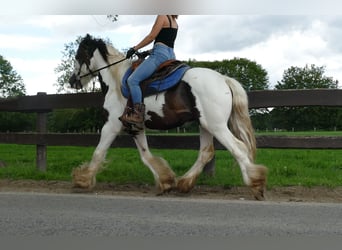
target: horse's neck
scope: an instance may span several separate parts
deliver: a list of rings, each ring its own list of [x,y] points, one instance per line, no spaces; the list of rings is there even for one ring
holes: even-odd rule
[[[108,89],[112,89],[116,91],[121,92],[121,84],[122,78],[126,71],[130,66],[130,65],[129,61],[124,61],[117,64],[111,66],[102,70],[101,71],[101,75],[105,84],[110,88]],[[105,61],[105,60],[98,51],[95,51],[94,56],[95,61],[94,62],[94,67],[99,68],[105,67],[111,64],[120,61],[124,56],[119,54],[117,55],[108,56],[108,62]]]

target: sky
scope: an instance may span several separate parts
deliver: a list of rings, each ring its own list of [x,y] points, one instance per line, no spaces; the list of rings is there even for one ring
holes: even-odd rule
[[[269,82],[272,89],[281,79],[285,70],[292,66],[303,67],[307,65],[325,66],[325,75],[339,81],[339,88],[342,88],[342,15],[336,14],[322,15],[315,13],[284,14],[244,13],[216,15],[180,15],[178,19],[179,31],[175,46],[176,57],[180,60],[201,60],[208,61],[238,58],[246,58],[259,64],[268,72]],[[57,93],[54,84],[58,80],[54,70],[61,62],[65,44],[75,41],[78,36],[84,36],[88,33],[96,37],[110,40],[117,49],[124,50],[137,44],[150,31],[156,15],[119,15],[117,22],[112,22],[104,15],[79,14],[75,15],[64,15],[33,13],[18,15],[0,13],[0,55],[10,62],[14,69],[23,79],[28,95],[34,95],[38,92]]]

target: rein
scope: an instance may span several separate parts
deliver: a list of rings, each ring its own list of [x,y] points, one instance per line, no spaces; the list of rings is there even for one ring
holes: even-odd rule
[[[80,78],[87,77],[85,76],[93,75],[93,74],[98,72],[106,68],[108,68],[112,66],[122,62],[128,59],[126,58],[120,60],[110,64],[106,66],[100,68],[94,71],[91,71],[88,67],[88,69],[90,72],[86,74],[80,76]]]

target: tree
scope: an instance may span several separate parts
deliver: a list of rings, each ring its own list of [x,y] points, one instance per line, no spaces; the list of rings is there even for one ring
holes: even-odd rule
[[[57,81],[58,82],[53,85],[57,87],[57,93],[66,92],[66,93],[75,92],[75,90],[71,90],[68,86],[69,82],[69,80],[73,72],[74,64],[74,60],[76,53],[76,49],[78,48],[79,44],[81,41],[82,37],[78,36],[75,41],[64,44],[64,50],[60,53],[62,53],[62,59],[60,64],[55,68],[55,72],[58,76]]]
[[[86,108],[82,109],[66,109],[56,110],[49,115],[48,124],[49,131],[54,132],[60,132],[64,133],[69,132],[93,132],[100,131],[105,122],[106,114],[103,109],[95,108]]]
[[[17,132],[30,131],[34,131],[35,129],[35,124],[36,118],[35,114],[29,113],[6,112],[0,112],[0,131],[3,132]]]
[[[195,67],[203,67],[210,68],[230,77],[234,78],[242,84],[246,91],[255,90],[259,90],[268,89],[268,82],[269,84],[268,74],[266,70],[262,68],[262,66],[254,61],[244,58],[234,58],[230,60],[216,61],[211,62],[207,61],[198,61],[200,62],[190,60],[187,62],[190,66]]]
[[[221,73],[229,76],[239,81],[244,87],[246,91],[255,90],[262,90],[268,88],[268,77],[267,70],[263,69],[261,65],[255,62],[245,58],[236,58],[229,60],[222,60],[222,66],[216,70]]]
[[[325,66],[318,67],[313,64],[309,66],[307,65],[303,68],[293,66],[288,69],[284,71],[283,78],[275,87],[277,89],[304,89],[325,88],[337,88],[338,84],[337,79],[336,81],[331,77],[324,76],[325,70]]]
[[[25,86],[21,77],[13,68],[9,62],[4,57],[0,55],[0,97],[3,98],[21,96],[25,95],[26,91]],[[34,114],[7,112],[0,112],[0,131],[4,132],[9,131],[15,132],[24,131],[32,131],[34,128]]]
[[[319,107],[282,107],[280,108],[275,108],[271,111],[273,127],[282,128],[289,130],[295,129],[298,130],[327,129],[334,129],[342,127],[341,114],[341,108]],[[275,87],[277,89],[307,89],[322,88],[335,89],[338,85],[338,81],[330,77],[325,76],[325,67],[318,67],[313,64],[302,68],[298,67],[291,67],[284,71],[283,78]]]
[[[26,91],[25,86],[21,77],[18,73],[14,70],[9,61],[7,61],[4,57],[0,55],[0,97],[7,97],[20,96],[25,95]]]

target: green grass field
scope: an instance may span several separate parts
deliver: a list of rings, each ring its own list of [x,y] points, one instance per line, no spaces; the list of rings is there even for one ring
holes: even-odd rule
[[[275,131],[269,130],[271,131],[255,131],[256,136],[260,135],[277,136],[331,136],[333,137],[338,136],[342,136],[342,131],[318,131],[320,130],[314,131],[298,131],[294,132],[290,131]],[[157,131],[147,131],[147,134],[155,134],[170,135],[174,136],[175,135],[179,136],[194,135],[198,135],[198,131],[197,133],[183,133],[182,131],[178,133],[174,131],[170,131],[161,133]]]
[[[262,131],[256,132],[256,135],[261,135],[286,136],[334,136],[332,137],[338,136],[342,136],[342,131],[300,131],[296,132],[286,131],[267,131],[269,132],[264,131]]]
[[[257,163],[264,164],[269,168],[268,187],[281,186],[319,186],[336,187],[342,185],[342,150],[325,150],[271,149],[259,149],[257,153]],[[32,145],[22,145],[0,144],[0,161],[5,162],[6,166],[0,168],[0,178],[5,179],[65,180],[71,181],[71,172],[73,168],[91,159],[95,147],[48,147],[48,164],[46,172],[39,172],[35,166],[35,161],[36,147]],[[135,183],[136,184],[153,184],[153,177],[149,170],[141,162],[138,153],[136,149],[130,149],[114,148],[109,150],[107,157],[107,162],[102,172],[98,174],[97,179],[100,182],[109,182],[115,184]],[[200,177],[198,184],[202,184],[216,186],[243,186],[240,169],[231,156],[227,151],[220,150],[216,152],[216,172],[215,177],[211,178],[204,176]],[[152,150],[153,153],[166,159],[170,164],[177,175],[181,175],[186,172],[197,158],[197,150]]]

